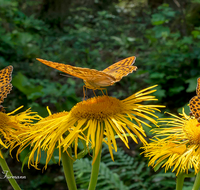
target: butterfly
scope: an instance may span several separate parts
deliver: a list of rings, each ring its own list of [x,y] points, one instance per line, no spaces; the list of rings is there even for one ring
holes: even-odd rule
[[[11,66],[8,66],[5,68],[1,70],[0,71],[0,104],[5,100],[3,99],[7,97],[7,93],[8,95],[12,89],[12,84],[10,83],[12,79],[12,76],[13,66],[9,65]],[[2,105],[0,105],[0,111],[4,111],[4,109]]]
[[[58,70],[66,73],[75,77],[83,79],[86,88],[92,89],[94,90],[99,89],[103,89],[100,87],[103,87],[110,86],[119,81],[125,76],[126,76],[134,71],[136,71],[137,67],[133,65],[137,57],[133,56],[128,58],[127,58],[113,64],[108,67],[102,71],[99,71],[95,69],[84,68],[78,67],[73,66],[60,63],[53,62],[37,58],[38,61],[42,62],[42,63]]]
[[[200,121],[200,76],[197,80],[197,86],[196,90],[197,96],[195,96],[190,100],[189,104],[190,110],[195,117],[198,121],[199,123]]]

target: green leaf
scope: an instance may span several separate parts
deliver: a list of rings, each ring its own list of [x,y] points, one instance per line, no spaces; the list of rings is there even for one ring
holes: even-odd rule
[[[197,82],[197,78],[191,78],[185,81],[187,82],[185,83],[189,83],[189,85],[187,89],[186,88],[186,92],[194,92],[196,90]]]
[[[165,74],[166,73],[162,73],[154,72],[155,73],[150,73],[150,78],[155,79],[159,79],[157,78],[161,79],[164,78]]]
[[[166,96],[166,91],[164,89],[163,90],[161,86],[158,86],[157,89],[156,93],[155,91],[154,94],[156,97],[157,98],[160,100],[162,98]]]
[[[170,95],[178,94],[179,93],[186,88],[183,87],[185,86],[180,86],[178,87],[174,87],[169,89]]]
[[[151,21],[152,25],[161,25],[165,23],[166,21],[166,20],[165,16],[159,13],[155,13],[157,14],[153,14],[152,17]]]
[[[155,37],[158,38],[165,37],[165,38],[169,36],[170,32],[170,28],[168,27],[160,26],[156,26],[152,29],[155,31]]]
[[[185,105],[177,109],[178,113],[182,113],[184,107],[185,114],[186,113],[188,116],[190,112],[189,105],[188,107],[189,102],[188,101]]]
[[[21,45],[26,46],[29,42],[33,40],[33,35],[29,34],[31,33],[20,32],[20,34],[18,31],[14,31],[16,32],[13,32],[13,37],[16,42],[17,43]]]
[[[20,72],[18,72],[18,74],[13,78],[12,83],[16,88],[26,95],[28,99],[30,99],[34,100],[38,98],[39,97],[41,97],[42,93],[42,91],[43,87],[41,86],[36,86],[30,82],[30,80]],[[34,95],[32,94],[35,93]]]
[[[162,160],[164,161],[159,162],[159,164],[157,164],[154,168],[154,170],[155,172],[159,170],[158,169],[168,160],[166,159]]]

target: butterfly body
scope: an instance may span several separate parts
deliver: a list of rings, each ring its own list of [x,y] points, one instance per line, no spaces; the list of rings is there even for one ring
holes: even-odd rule
[[[134,64],[136,57],[134,56],[127,58],[116,63],[110,66],[102,71],[99,71],[95,69],[84,68],[67,65],[66,64],[53,62],[37,58],[37,60],[51,67],[66,73],[73,76],[83,79],[84,82],[86,87],[93,90],[100,89],[103,87],[110,86],[117,82],[121,80],[122,77],[126,76],[134,71],[136,71],[137,67],[135,66],[131,66]]]
[[[4,101],[4,98],[8,97],[7,96],[7,94],[9,94],[12,88],[12,84],[10,83],[12,79],[12,74],[13,68],[10,64],[10,66],[8,66],[5,68],[1,70],[0,71],[0,104]],[[1,110],[2,108],[1,104],[0,106]]]
[[[197,96],[195,96],[190,100],[189,105],[190,109],[192,113],[199,122],[200,122],[200,76],[197,80],[197,86],[196,90]]]
[[[113,77],[108,75],[106,76],[107,75],[104,75],[96,77],[91,77],[87,79],[85,79],[83,80],[85,84],[86,88],[92,89],[97,90],[95,89],[100,89],[102,87],[110,86],[114,84],[114,79]]]

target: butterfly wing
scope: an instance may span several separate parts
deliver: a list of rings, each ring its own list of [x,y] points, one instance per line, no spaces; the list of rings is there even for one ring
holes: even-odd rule
[[[100,78],[102,76],[107,75],[109,74],[105,74],[101,71],[100,71],[93,69],[77,67],[60,63],[49,61],[37,58],[37,60],[48,66],[49,66],[58,70],[66,73],[73,76],[80,78],[84,80],[87,80],[91,78],[96,77]]]
[[[61,63],[54,62],[45,60],[44,59],[36,58],[36,59],[46,65],[58,70],[66,73],[73,76],[83,79],[85,78],[85,76],[89,69],[85,68],[81,68],[69,65],[68,65]]]
[[[12,74],[13,68],[10,64],[10,66],[8,66],[5,68],[1,70],[0,71],[0,87],[5,85],[11,82],[12,78]]]
[[[200,96],[200,76],[197,80],[197,86],[196,90],[197,96]]]
[[[9,83],[5,85],[0,87],[0,103],[1,103],[5,100],[3,99],[7,97],[7,93],[8,95],[12,89],[12,85],[13,84]]]
[[[136,59],[136,58],[137,57],[133,56],[122,60],[118,62],[113,64],[107,68],[102,71],[105,73],[111,75],[115,78],[115,82],[119,81],[123,78],[122,77],[129,75],[127,74],[134,72],[132,71],[136,71],[137,67],[136,66],[132,66],[134,63]]]
[[[197,120],[200,116],[200,97],[199,96],[195,96],[190,100],[189,104],[190,110]]]
[[[195,117],[196,119],[200,118],[200,76],[197,80],[197,86],[196,90],[197,96],[195,96],[190,100],[189,104],[190,110]]]
[[[9,94],[12,89],[12,84],[10,83],[12,79],[12,74],[13,68],[11,65],[1,70],[0,71],[0,103],[2,103],[5,97],[6,99],[7,95],[8,94]]]

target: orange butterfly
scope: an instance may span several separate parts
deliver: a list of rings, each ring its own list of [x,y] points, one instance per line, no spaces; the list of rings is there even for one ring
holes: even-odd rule
[[[198,121],[199,123],[200,121],[200,76],[197,80],[197,86],[196,90],[197,96],[195,96],[190,100],[189,105],[190,109],[192,113]]]
[[[1,70],[0,71],[0,104],[5,100],[3,99],[7,97],[7,94],[9,94],[12,88],[12,84],[10,83],[12,79],[12,74],[13,68],[10,64],[10,66],[8,66],[5,68]],[[0,111],[4,111],[3,107],[4,106],[0,105]]]
[[[37,60],[51,67],[66,73],[73,76],[83,79],[84,82],[86,87],[87,88],[95,90],[98,89],[103,89],[100,87],[103,87],[110,86],[119,81],[123,78],[122,77],[126,76],[134,71],[136,71],[137,67],[133,65],[137,57],[133,56],[128,58],[127,58],[113,64],[107,68],[102,71],[100,71],[93,69],[77,67],[60,63],[53,62],[37,58]]]

